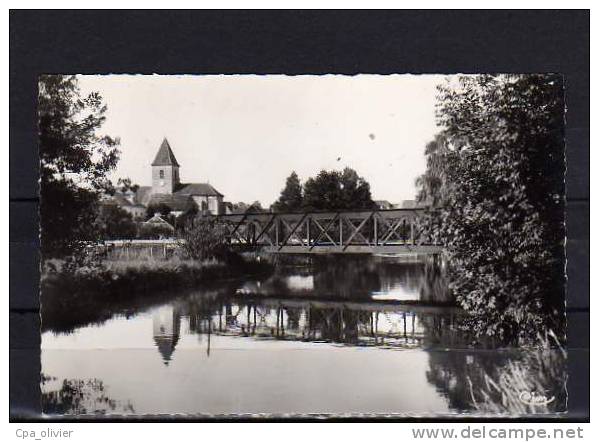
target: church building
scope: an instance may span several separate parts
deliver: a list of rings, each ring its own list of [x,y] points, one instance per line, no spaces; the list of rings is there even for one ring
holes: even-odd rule
[[[152,206],[166,206],[170,208],[172,214],[179,215],[195,207],[199,213],[218,215],[224,212],[223,195],[208,183],[181,183],[179,171],[180,166],[166,138],[165,137],[151,165],[152,186],[141,186],[134,192],[118,193],[113,199],[120,207],[138,217],[140,210]]]

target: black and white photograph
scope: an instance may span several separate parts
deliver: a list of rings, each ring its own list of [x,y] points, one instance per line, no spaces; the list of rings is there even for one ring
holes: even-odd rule
[[[43,416],[134,416],[157,415],[216,416],[557,416],[568,412],[568,351],[566,327],[565,126],[567,120],[564,77],[558,73],[522,73],[307,75],[96,75],[73,73],[39,75],[37,105],[40,176],[40,234],[41,404]]]
[[[128,1],[61,5],[77,9],[29,9],[41,6],[27,0],[7,12],[7,70],[6,167],[8,254],[3,280],[7,286],[8,411],[7,440],[51,442],[212,439],[255,441],[355,440],[558,441],[592,439],[591,288],[590,232],[591,18],[588,2],[572,1],[567,10],[551,0],[541,10],[526,2],[504,2],[491,11],[469,1],[443,5],[425,1],[403,10],[386,1],[346,2],[342,10],[333,2],[206,2],[202,5],[151,2],[142,9]]]

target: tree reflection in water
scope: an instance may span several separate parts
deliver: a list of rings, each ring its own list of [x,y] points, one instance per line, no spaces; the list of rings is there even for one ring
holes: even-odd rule
[[[334,343],[349,346],[373,346],[390,349],[424,348],[428,350],[430,367],[426,374],[427,381],[435,386],[438,392],[447,398],[451,409],[462,412],[477,412],[493,414],[530,414],[566,411],[566,352],[557,345],[547,345],[542,348],[497,350],[492,342],[481,343],[474,349],[471,340],[460,326],[461,314],[457,311],[420,309],[416,306],[409,308],[393,305],[381,306],[374,303],[293,302],[285,299],[259,298],[251,301],[246,297],[238,299],[203,296],[189,299],[179,306],[179,313],[184,316],[189,315],[190,333],[208,334],[207,345],[211,334],[246,337],[257,339],[295,340]],[[550,403],[527,403],[527,393],[534,397],[528,401],[539,401],[543,394]]]
[[[483,373],[484,384],[480,387],[470,382],[471,398],[475,408],[479,411],[486,413],[534,414],[566,411],[567,403],[567,354],[553,334],[540,339],[542,347],[524,351],[519,358],[509,359],[505,364],[497,365],[490,370]]]
[[[557,345],[549,345],[549,339],[544,339],[545,345],[540,348],[517,350],[491,351],[431,351],[429,362],[430,368],[426,375],[429,382],[435,386],[449,401],[450,408],[464,412],[477,412],[494,415],[501,414],[517,415],[536,414],[546,414],[567,411],[567,352]]]
[[[123,309],[133,315],[153,307],[153,339],[166,367],[178,356],[175,350],[182,332],[198,335],[210,357],[212,335],[264,341],[279,340],[310,342],[325,342],[341,346],[376,347],[382,349],[419,349],[428,352],[429,364],[425,377],[448,401],[450,409],[462,412],[503,413],[532,413],[562,411],[566,409],[566,353],[554,345],[538,349],[497,350],[496,342],[475,340],[468,331],[465,313],[453,305],[442,269],[434,262],[408,264],[385,259],[363,258],[333,260],[325,258],[313,260],[312,265],[301,268],[280,267],[276,274],[265,280],[229,281],[208,289],[186,293],[157,308],[151,297],[145,306],[138,298],[131,305],[119,304],[111,315],[122,314]],[[52,413],[101,413],[133,410],[130,404],[121,405],[105,396],[103,382],[96,380],[66,380],[54,390],[44,389],[44,411]],[[527,405],[520,396],[523,391],[554,400],[544,405]],[[373,294],[395,292],[410,299],[404,300],[378,300]],[[52,328],[64,330],[73,324],[72,318],[64,325],[58,316],[53,316]],[[83,317],[90,319],[96,306],[91,302]],[[108,317],[105,305],[100,318]]]
[[[55,384],[57,380],[56,378],[47,377],[42,374],[42,409],[43,413],[51,415],[82,415],[89,414],[93,415],[104,414],[134,414],[135,410],[130,402],[122,403],[107,396],[106,389],[102,380],[96,379],[64,379],[59,389],[54,389],[48,384]]]

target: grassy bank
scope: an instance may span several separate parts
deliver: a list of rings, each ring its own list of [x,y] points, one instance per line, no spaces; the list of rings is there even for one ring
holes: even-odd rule
[[[51,330],[57,332],[66,332],[85,324],[102,322],[119,312],[126,314],[130,310],[146,307],[179,296],[189,290],[194,289],[206,288],[245,276],[266,277],[273,271],[272,265],[263,261],[244,259],[237,256],[225,261],[202,261],[184,260],[174,257],[168,260],[133,260],[105,261],[101,267],[84,269],[74,272],[57,271],[44,273],[41,286],[42,331]]]
[[[63,289],[106,294],[115,294],[144,292],[178,288],[190,288],[206,281],[211,281],[264,273],[269,272],[272,268],[271,264],[261,261],[244,259],[240,257],[235,257],[225,261],[209,260],[203,261],[185,260],[175,257],[168,260],[141,259],[137,260],[110,260],[104,261],[102,266],[96,268],[82,269],[76,272],[68,273],[60,271],[52,272],[45,272],[42,279],[43,286],[61,285]]]

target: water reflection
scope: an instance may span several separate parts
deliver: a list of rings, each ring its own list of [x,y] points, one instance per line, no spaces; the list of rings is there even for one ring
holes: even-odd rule
[[[209,347],[211,335],[247,337],[258,340],[291,340],[309,342],[324,342],[355,346],[382,346],[392,348],[411,348],[436,345],[461,345],[457,320],[461,314],[457,308],[373,302],[345,302],[279,298],[244,295],[232,295],[197,293],[166,307],[162,307],[153,313],[154,327],[154,340],[166,364],[170,361],[178,338],[178,332],[181,321],[189,323],[189,333],[200,335]]]
[[[439,265],[431,258],[426,261],[405,261],[401,258],[379,257],[350,257],[336,258],[315,256],[310,265],[299,267],[280,267],[275,274],[266,281],[247,281],[238,289],[238,293],[246,293],[279,296],[297,296],[335,300],[368,300],[372,299],[404,301],[418,301],[439,304],[452,303],[445,277]]]
[[[153,336],[154,342],[160,353],[165,364],[167,366],[171,359],[176,346],[179,339],[181,316],[173,305],[165,305],[155,310],[153,314]]]
[[[567,353],[562,349],[553,347],[522,350],[480,351],[430,352],[429,369],[426,374],[428,380],[449,402],[449,407],[454,410],[473,411],[494,415],[499,414],[549,414],[567,411]]]
[[[130,402],[123,403],[109,397],[106,393],[103,381],[99,379],[64,379],[60,385],[57,384],[58,380],[54,378],[42,376],[42,389],[49,390],[43,393],[43,400],[44,412],[48,414],[70,414],[74,415],[91,414],[105,414],[110,413],[133,414],[135,410]]]
[[[42,385],[44,409],[47,413],[304,413],[446,413],[450,412],[545,413],[565,410],[565,354],[548,349],[540,353],[530,350],[480,350],[460,326],[464,314],[451,303],[441,269],[433,263],[407,263],[386,259],[358,259],[332,261],[324,259],[302,267],[282,267],[270,278],[226,282],[207,289],[180,294],[169,301],[131,300],[100,309],[90,297],[79,296],[77,308],[83,309],[84,324],[72,318],[74,312],[61,312],[51,306],[49,322],[44,312],[42,365],[45,374],[56,379]],[[545,392],[555,399],[544,407],[528,407],[517,400],[522,388]],[[333,395],[322,395],[323,389],[337,392]],[[94,309],[102,314],[94,320]]]

